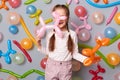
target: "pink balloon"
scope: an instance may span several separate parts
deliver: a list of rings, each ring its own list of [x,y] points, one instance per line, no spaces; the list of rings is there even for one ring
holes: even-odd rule
[[[15,76],[11,75],[10,74],[6,80],[18,80]]]
[[[105,37],[104,34],[98,33],[95,35],[95,39],[97,39],[101,40]]]
[[[100,12],[94,12],[92,15],[92,21],[96,24],[101,24],[104,20],[104,15]]]
[[[82,41],[85,42],[89,40],[91,36],[89,31],[86,29],[81,29],[78,34],[78,38]]]
[[[114,75],[114,80],[120,80],[120,72],[118,72],[118,73]]]
[[[20,15],[15,12],[9,12],[8,15],[8,17],[7,17],[10,24],[16,25],[17,24],[20,22]]]
[[[20,6],[21,2],[21,0],[8,0],[9,3],[12,8],[16,8]]]
[[[77,6],[74,10],[74,11],[76,15],[76,16],[80,17],[84,17],[87,13],[85,8],[82,6]]]

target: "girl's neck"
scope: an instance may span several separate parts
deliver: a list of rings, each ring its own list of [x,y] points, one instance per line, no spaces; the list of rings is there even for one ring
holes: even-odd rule
[[[67,27],[63,27],[59,29],[62,31],[67,31]]]

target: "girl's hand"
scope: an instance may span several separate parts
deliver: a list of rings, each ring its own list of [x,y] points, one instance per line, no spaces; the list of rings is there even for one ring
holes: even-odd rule
[[[41,39],[37,37],[36,38],[37,45],[40,50],[41,47]]]

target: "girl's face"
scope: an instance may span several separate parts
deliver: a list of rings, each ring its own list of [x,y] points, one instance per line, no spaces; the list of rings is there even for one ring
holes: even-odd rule
[[[67,29],[67,25],[66,25],[68,21],[68,18],[65,10],[66,9],[58,8],[54,11],[58,14],[60,15],[58,16],[66,16],[67,18],[64,20],[60,20],[58,25],[57,26],[62,30],[66,30]],[[54,19],[55,21],[57,20],[55,19]]]

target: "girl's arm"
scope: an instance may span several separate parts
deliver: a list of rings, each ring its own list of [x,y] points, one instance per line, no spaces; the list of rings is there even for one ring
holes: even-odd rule
[[[78,47],[78,41],[76,33],[73,35],[74,48],[73,54],[73,58],[83,63],[85,59],[89,58],[85,56],[80,53],[79,54]]]
[[[46,54],[46,48],[41,45],[41,39],[39,39],[38,37],[36,38],[37,44],[38,49],[37,50],[44,54]]]

